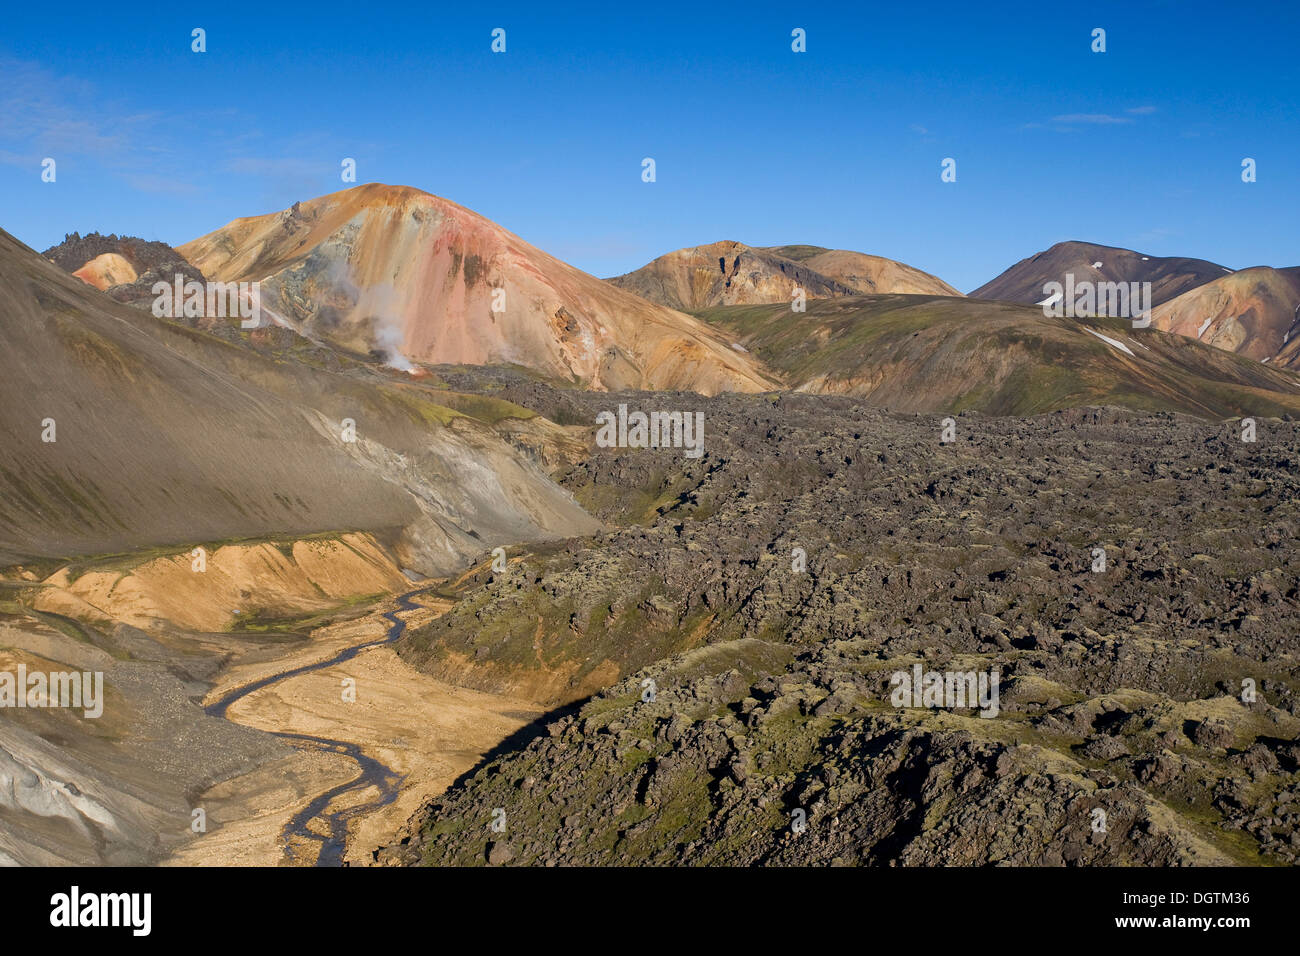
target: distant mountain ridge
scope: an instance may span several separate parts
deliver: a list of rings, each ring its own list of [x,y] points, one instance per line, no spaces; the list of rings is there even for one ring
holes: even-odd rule
[[[856,252],[805,245],[755,247],[729,240],[669,252],[635,271],[609,279],[610,283],[658,304],[690,313],[719,306],[790,302],[797,287],[807,298],[818,299],[881,293],[928,294],[960,296],[960,292],[938,278],[900,262]]]
[[[1253,267],[1235,272],[1199,286],[1153,309],[1152,323],[1154,327],[1197,339],[1201,342],[1257,360],[1291,368],[1300,368],[1300,267],[1277,269],[1269,267]]]
[[[1035,306],[940,296],[883,295],[810,301],[807,312],[793,317],[788,306],[778,304],[722,307],[701,312],[701,317],[723,330],[782,377],[785,387],[793,391],[860,396],[891,409],[927,413],[974,411],[992,415],[1032,415],[1088,405],[1112,405],[1150,411],[1177,411],[1211,420],[1245,414],[1300,414],[1300,376],[1177,336],[1147,330],[1135,332],[1127,319],[1048,318]]]
[[[1068,241],[1058,243],[1017,263],[970,293],[969,297],[1037,305],[1045,299],[1044,286],[1051,282],[1063,282],[1066,274],[1072,274],[1076,282],[1152,282],[1152,304],[1158,305],[1198,286],[1231,273],[1231,269],[1206,260],[1181,257],[1157,257],[1122,248],[1078,241]]]
[[[1068,240],[1025,259],[969,294],[973,298],[1038,305],[1051,298],[1044,290],[1049,283],[1064,283],[1068,274],[1076,287],[1083,284],[1151,282],[1151,325],[1258,361],[1291,368],[1300,367],[1300,344],[1296,344],[1296,333],[1300,328],[1300,267],[1280,268],[1260,266],[1235,271],[1204,259],[1148,256],[1128,249]]]

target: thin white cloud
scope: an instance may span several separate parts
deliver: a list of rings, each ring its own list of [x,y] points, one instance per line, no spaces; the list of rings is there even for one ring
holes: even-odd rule
[[[1131,118],[1102,113],[1077,113],[1059,115],[1052,118],[1053,122],[1063,124],[1088,124],[1101,125],[1126,124],[1134,122]]]
[[[168,135],[169,117],[157,111],[127,110],[107,98],[91,83],[74,76],[56,74],[37,63],[0,56],[0,73],[5,81],[0,87],[0,163],[37,168],[45,156],[61,161],[68,157],[89,159],[120,175],[128,184],[148,192],[188,190],[194,188],[160,162],[169,150],[160,145]]]

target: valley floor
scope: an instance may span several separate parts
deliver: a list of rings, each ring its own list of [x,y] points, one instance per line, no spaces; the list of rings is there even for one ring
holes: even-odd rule
[[[400,660],[389,646],[364,649],[356,658],[274,682],[233,703],[226,717],[234,722],[271,733],[298,733],[353,743],[400,778],[395,800],[352,819],[348,829],[346,861],[355,864],[410,817],[424,798],[444,789],[505,738],[540,714],[532,702],[458,688],[422,675]],[[172,865],[263,865],[316,863],[320,844],[285,834],[292,819],[315,798],[358,777],[357,763],[345,756],[308,748],[272,765],[229,779],[203,795],[199,802],[207,810],[210,832],[178,850],[167,862]],[[347,648],[382,638],[388,626],[382,606],[366,617],[318,629],[308,645],[278,660],[233,667],[215,685],[205,701],[210,702],[240,686],[334,657]],[[375,799],[377,786],[342,793],[327,805],[330,812],[351,809]],[[404,614],[407,623],[427,623],[450,607],[448,600],[424,597],[426,608]],[[355,702],[342,700],[346,679],[355,680]]]
[[[146,556],[0,581],[0,662],[12,671],[21,663],[33,671],[103,670],[107,696],[103,719],[88,719],[66,708],[8,710],[0,727],[0,772],[12,783],[0,793],[0,861],[27,864],[299,865],[361,863],[420,807],[543,711],[531,700],[457,687],[416,671],[386,644],[406,626],[426,626],[453,606],[436,581],[400,597],[327,598],[309,610],[307,599],[285,587],[293,574],[244,573],[242,555],[277,553],[262,543],[217,551],[205,582],[222,584],[260,605],[248,631],[192,630],[175,622],[166,601],[190,615],[208,613],[210,627],[232,611],[184,601],[178,558]],[[283,620],[269,619],[278,592]]]

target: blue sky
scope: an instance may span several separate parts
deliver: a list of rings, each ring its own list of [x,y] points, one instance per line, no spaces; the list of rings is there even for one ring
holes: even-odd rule
[[[932,272],[967,292],[1027,255],[1069,238],[1214,260],[1230,267],[1300,265],[1300,4],[1167,2],[1038,3],[745,4],[495,5],[315,4],[297,11],[237,3],[193,6],[10,5],[0,40],[0,226],[39,250],[75,231],[118,232],[179,244],[242,216],[264,213],[341,188],[340,161],[356,158],[359,180],[414,185],[466,205],[557,256],[601,277],[628,271],[669,250],[722,239],[765,245],[802,242],[890,256]],[[207,53],[190,52],[192,28],[207,30]],[[1242,158],[1257,160],[1258,182],[1241,183]],[[939,181],[944,157],[957,159],[957,182]],[[489,51],[494,27],[506,29],[507,53]],[[794,27],[807,30],[807,53],[790,51]],[[57,182],[42,183],[40,162],[56,158]],[[641,182],[642,158],[656,159],[657,182]],[[1105,54],[1089,49],[1095,27],[1107,30]]]

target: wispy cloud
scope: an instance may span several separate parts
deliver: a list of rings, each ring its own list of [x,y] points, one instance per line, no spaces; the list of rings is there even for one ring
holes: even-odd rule
[[[75,76],[56,74],[37,63],[0,56],[0,73],[6,80],[0,88],[0,163],[37,168],[44,157],[89,159],[100,164],[135,188],[157,193],[165,182],[169,192],[194,189],[165,164],[169,150],[162,144],[172,123],[166,114],[156,111],[127,110],[107,98],[91,83]]]
[[[138,114],[115,117],[106,116],[104,106],[95,104],[93,91],[88,84],[74,78],[56,75],[34,63],[6,58],[0,60],[0,73],[6,77],[0,93],[0,140],[9,143],[21,155],[35,156],[63,153],[104,158],[120,155],[130,150],[133,134],[153,120],[156,114]]]
[[[1081,126],[1122,126],[1136,123],[1136,118],[1152,115],[1158,110],[1153,105],[1141,105],[1124,109],[1121,113],[1103,112],[1087,113],[1083,112],[1054,115],[1048,122],[1033,122],[1024,124],[1021,129],[1051,129],[1057,132],[1069,133]]]
[[[1075,125],[1084,124],[1103,125],[1122,124],[1133,123],[1133,118],[1102,113],[1075,113],[1073,114],[1065,114],[1052,117],[1052,122],[1060,124]]]

